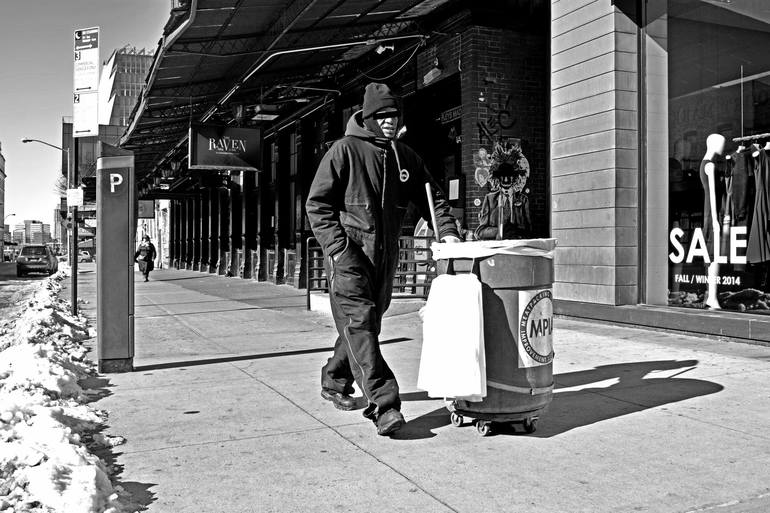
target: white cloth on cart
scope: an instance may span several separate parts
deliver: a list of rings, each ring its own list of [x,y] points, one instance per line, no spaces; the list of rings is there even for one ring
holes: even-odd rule
[[[556,239],[523,239],[519,240],[498,240],[465,242],[460,244],[454,243],[433,243],[431,249],[435,260],[456,258],[467,259],[480,259],[499,254],[507,255],[536,256],[552,259],[554,250],[556,246]]]
[[[428,393],[430,397],[454,398],[477,402],[482,400],[487,394],[483,312],[481,283],[474,274],[445,275],[435,277],[432,283],[423,318],[423,341],[417,386]]]

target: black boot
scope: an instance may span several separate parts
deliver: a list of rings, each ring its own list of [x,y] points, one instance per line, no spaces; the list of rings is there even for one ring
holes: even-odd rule
[[[352,411],[355,407],[355,399],[349,395],[334,391],[326,388],[322,388],[321,397],[332,402],[337,409],[347,411]]]
[[[376,421],[377,431],[379,435],[386,436],[391,434],[401,429],[405,423],[405,419],[399,410],[394,409],[390,409],[378,416]]]

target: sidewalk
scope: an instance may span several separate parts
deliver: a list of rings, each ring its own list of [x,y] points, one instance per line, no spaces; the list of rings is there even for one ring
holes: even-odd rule
[[[158,270],[144,284],[136,273],[136,372],[107,375],[110,394],[95,405],[110,412],[109,434],[125,436],[129,442],[115,449],[120,484],[151,512],[478,512],[767,512],[770,507],[770,348],[565,320],[557,322],[555,371],[558,391],[534,435],[503,434],[482,439],[472,427],[454,428],[442,403],[415,389],[420,348],[420,323],[416,313],[392,316],[384,322],[383,352],[400,381],[408,426],[393,439],[378,437],[372,424],[356,412],[339,412],[319,397],[319,369],[328,356],[334,336],[329,318],[305,311],[303,293],[294,289],[186,271]],[[95,316],[95,272],[79,274],[81,296],[88,316]]]

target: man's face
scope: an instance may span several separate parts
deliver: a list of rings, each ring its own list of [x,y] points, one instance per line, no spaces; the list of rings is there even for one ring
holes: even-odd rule
[[[383,110],[376,112],[373,117],[380,127],[385,137],[391,139],[395,138],[397,131],[399,116],[399,112],[394,109],[383,109]]]

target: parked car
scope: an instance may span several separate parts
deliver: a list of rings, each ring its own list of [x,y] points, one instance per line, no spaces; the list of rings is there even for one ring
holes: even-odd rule
[[[93,258],[91,254],[87,251],[83,250],[80,250],[78,254],[78,262],[93,262]]]
[[[50,275],[54,274],[58,269],[58,260],[49,247],[44,245],[24,245],[16,260],[17,277],[22,277],[29,273],[46,273]]]

